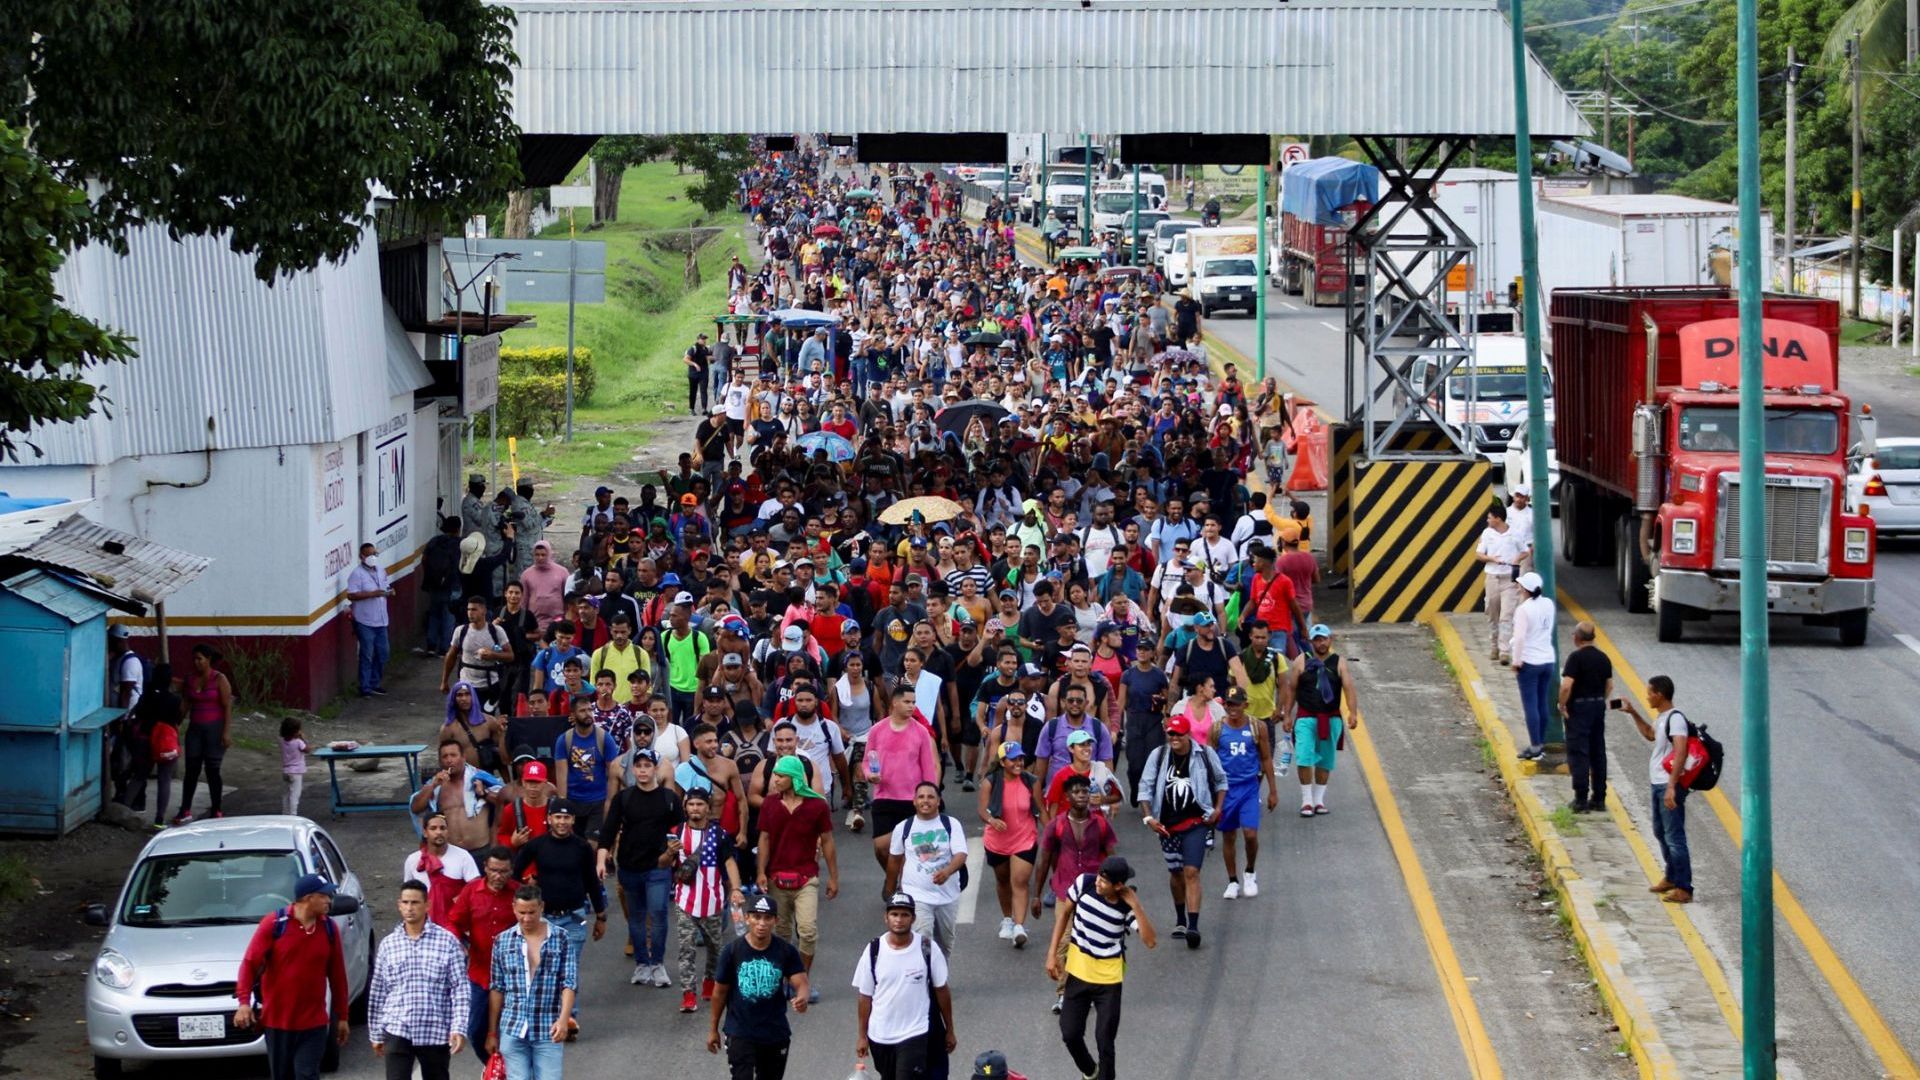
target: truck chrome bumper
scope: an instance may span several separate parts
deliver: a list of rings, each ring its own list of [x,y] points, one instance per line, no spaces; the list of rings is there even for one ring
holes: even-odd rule
[[[1870,579],[1827,579],[1822,581],[1770,580],[1768,584],[1768,610],[1775,613],[1807,615],[1819,615],[1873,608],[1875,582]],[[1740,608],[1738,579],[1717,577],[1701,572],[1661,568],[1658,573],[1657,587],[1662,600],[1712,612],[1737,612]]]

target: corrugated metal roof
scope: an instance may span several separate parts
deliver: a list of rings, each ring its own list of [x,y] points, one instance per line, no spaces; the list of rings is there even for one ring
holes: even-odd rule
[[[31,570],[0,581],[0,587],[51,612],[64,618],[72,624],[78,625],[103,615],[111,608],[84,588],[75,586],[52,574],[37,570]]]
[[[1672,194],[1654,193],[1642,194],[1628,193],[1572,196],[1549,196],[1542,201],[1543,205],[1555,206],[1562,205],[1595,213],[1624,217],[1695,215],[1711,215],[1718,216],[1736,214],[1739,208],[1735,205]]]
[[[41,425],[29,435],[46,456],[25,458],[25,465],[102,463],[124,457],[217,449],[331,442],[367,430],[383,420],[389,402],[384,310],[373,234],[339,264],[326,264],[267,286],[254,276],[254,260],[229,251],[224,237],[169,238],[164,225],[132,229],[126,257],[94,245],[73,254],[56,276],[56,286],[75,310],[136,337],[137,359],[95,370],[113,413],[74,424]]]
[[[1493,0],[1327,0],[1289,3],[1273,0],[1065,0],[508,0],[517,14],[514,112],[525,133],[602,134],[822,131],[846,132],[1080,131],[1106,134],[1168,132],[1420,135],[1510,135],[1514,122],[1509,24]],[[1534,136],[1585,134],[1590,127],[1539,63],[1530,60],[1529,92]]]
[[[210,566],[212,559],[186,552],[95,523],[77,513],[87,503],[77,502],[0,516],[0,560],[41,566],[82,577],[105,592],[146,605],[157,603],[192,581]]]
[[[389,398],[408,395],[433,383],[433,377],[398,317],[383,300],[381,308],[384,318],[388,389]]]

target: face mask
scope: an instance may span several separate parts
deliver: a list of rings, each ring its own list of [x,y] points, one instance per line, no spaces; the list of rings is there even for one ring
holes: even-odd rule
[[[1176,629],[1180,629],[1188,627],[1191,623],[1192,616],[1179,614],[1170,614],[1170,620]]]
[[[372,569],[377,568],[377,557],[373,556],[367,556],[362,561],[367,568]]]

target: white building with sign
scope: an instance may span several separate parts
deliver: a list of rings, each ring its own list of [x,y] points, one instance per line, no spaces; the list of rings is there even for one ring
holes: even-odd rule
[[[170,239],[163,227],[134,230],[126,257],[96,246],[75,253],[59,273],[58,288],[76,310],[136,337],[137,359],[96,369],[110,411],[80,423],[39,427],[17,463],[0,464],[0,492],[93,500],[85,513],[105,526],[213,558],[215,569],[166,600],[165,615],[176,672],[194,643],[214,638],[225,653],[271,651],[284,657],[284,701],[311,706],[352,688],[354,646],[345,597],[346,579],[362,542],[374,542],[401,595],[392,609],[398,643],[411,641],[415,571],[422,547],[433,534],[444,446],[437,400],[416,394],[435,383],[423,358],[424,337],[409,333],[383,298],[379,254],[372,233],[346,259],[266,285],[255,278],[252,260],[231,253],[224,238]]]

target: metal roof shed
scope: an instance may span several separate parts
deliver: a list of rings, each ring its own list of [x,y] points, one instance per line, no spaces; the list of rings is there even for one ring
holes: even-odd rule
[[[106,705],[106,615],[112,607],[97,589],[46,570],[30,569],[0,580],[0,655],[7,656],[13,676],[7,693],[0,696],[0,751],[9,766],[0,772],[0,831],[62,835],[92,817],[100,808],[103,729],[123,711]]]
[[[835,132],[1169,132],[1499,136],[1513,133],[1514,111],[1509,23],[1492,0],[751,0],[508,0],[518,19],[513,40],[515,117],[525,135]],[[1532,128],[1536,138],[1585,133],[1590,127],[1542,66],[1528,60]],[[699,57],[700,78],[685,78],[690,57]]]

